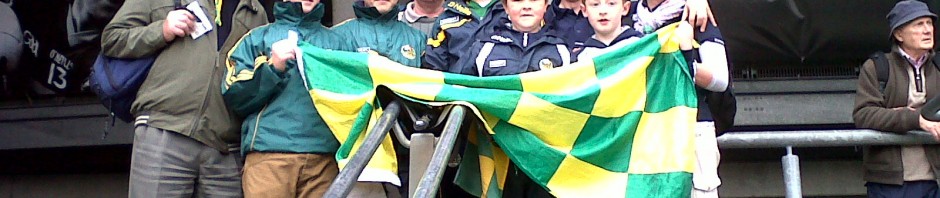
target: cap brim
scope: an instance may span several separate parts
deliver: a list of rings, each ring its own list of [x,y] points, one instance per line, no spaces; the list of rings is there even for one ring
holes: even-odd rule
[[[905,24],[909,23],[914,20],[918,18],[925,17],[930,17],[936,21],[938,18],[938,16],[926,10],[922,11],[920,11],[909,14],[905,16],[900,20],[898,21],[903,21],[902,23],[894,24],[889,32],[889,38],[893,39],[891,37],[896,29]]]

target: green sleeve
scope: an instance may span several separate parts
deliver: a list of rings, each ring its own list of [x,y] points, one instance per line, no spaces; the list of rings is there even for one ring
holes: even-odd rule
[[[279,72],[269,63],[270,45],[264,42],[263,35],[253,36],[250,31],[243,37],[229,53],[226,62],[226,73],[223,79],[222,88],[222,94],[227,106],[240,116],[245,116],[258,111],[268,103],[284,89],[290,76],[285,72]]]

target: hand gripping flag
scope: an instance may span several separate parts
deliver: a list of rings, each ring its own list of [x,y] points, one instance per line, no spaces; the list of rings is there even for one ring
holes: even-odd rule
[[[305,81],[315,105],[341,145],[336,155],[340,167],[345,166],[381,113],[375,90],[387,88],[401,97],[431,105],[460,104],[468,106],[482,124],[466,126],[480,129],[469,132],[456,183],[472,194],[483,197],[501,197],[510,159],[527,175],[557,197],[688,197],[691,190],[691,174],[695,162],[693,139],[697,100],[691,74],[673,36],[676,25],[671,25],[643,38],[631,45],[594,58],[554,69],[508,76],[478,77],[447,73],[404,66],[377,55],[326,50],[302,43]],[[388,135],[359,180],[397,182],[395,154]]]

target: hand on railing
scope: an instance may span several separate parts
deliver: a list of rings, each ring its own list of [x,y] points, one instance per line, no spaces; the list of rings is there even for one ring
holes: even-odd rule
[[[937,122],[928,120],[923,116],[919,116],[919,125],[923,130],[927,132],[933,136],[934,140],[939,141],[940,141],[940,122]]]

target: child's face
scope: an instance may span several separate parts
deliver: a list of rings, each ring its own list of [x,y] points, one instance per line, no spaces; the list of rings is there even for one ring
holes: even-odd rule
[[[524,32],[533,32],[538,31],[541,26],[542,21],[548,5],[547,0],[505,0],[505,6],[511,21],[514,29]]]
[[[621,25],[622,18],[621,17],[627,14],[629,8],[625,7],[623,0],[584,0],[585,5],[584,10],[591,25],[597,34],[610,34],[617,30]]]
[[[302,4],[302,8],[304,13],[308,13],[312,11],[314,9],[316,5],[320,3],[320,0],[288,0],[291,2],[301,2]]]
[[[398,0],[366,0],[364,1],[366,5],[366,6],[373,7],[374,7],[382,14],[384,14],[389,12],[397,6]]]

